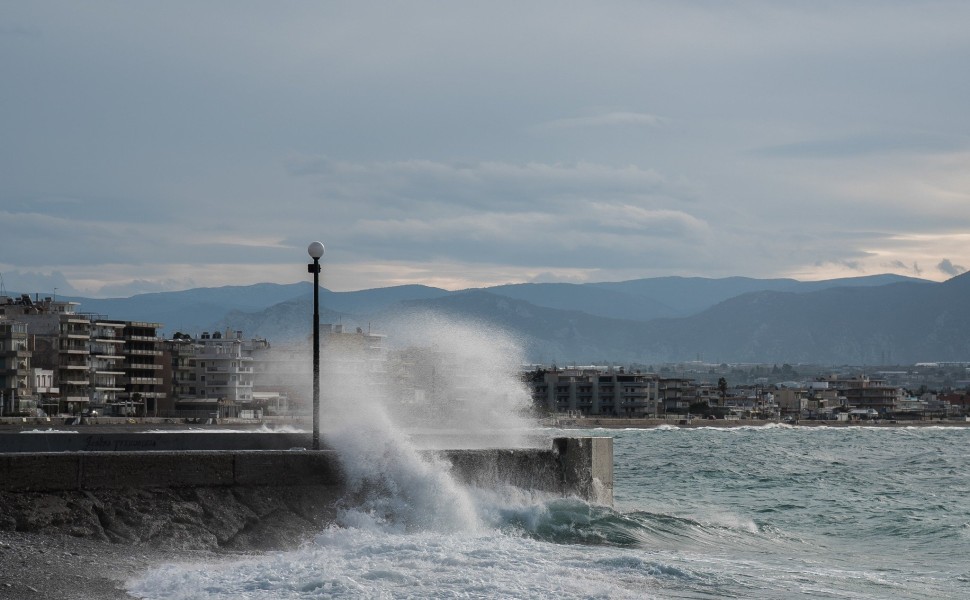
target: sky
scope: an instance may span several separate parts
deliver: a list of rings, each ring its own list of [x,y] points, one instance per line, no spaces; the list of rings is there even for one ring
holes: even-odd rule
[[[970,269],[970,3],[963,1],[602,1],[460,2],[0,1],[0,274],[5,291],[107,298],[202,287],[309,281],[307,245],[317,239],[325,244],[321,285],[337,292],[418,283],[452,290],[522,282],[602,282],[662,276],[827,278],[893,273],[941,281]]]

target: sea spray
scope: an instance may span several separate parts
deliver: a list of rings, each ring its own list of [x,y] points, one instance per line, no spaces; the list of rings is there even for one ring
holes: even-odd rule
[[[346,481],[347,496],[342,503],[341,524],[359,527],[371,519],[377,524],[401,531],[430,529],[438,531],[477,530],[480,525],[474,504],[466,489],[453,479],[446,464],[432,456],[419,453],[398,430],[394,429],[379,407],[372,407],[368,412],[352,419],[345,416],[327,436],[328,445],[339,449],[338,455]]]
[[[301,600],[323,598],[690,598],[822,598],[952,600],[970,598],[970,574],[965,557],[970,548],[970,508],[964,500],[970,491],[970,428],[926,428],[903,431],[889,428],[793,428],[730,430],[614,430],[617,511],[561,499],[550,501],[512,490],[469,489],[485,525],[480,531],[396,531],[392,526],[330,527],[301,549],[222,563],[162,566],[145,574],[127,588],[135,596],[158,600],[193,599]],[[920,468],[929,459],[934,467]]]
[[[446,462],[416,448],[414,440],[418,436],[424,447],[445,446],[460,440],[463,447],[475,442],[488,447],[499,442],[522,447],[527,433],[535,430],[527,419],[530,397],[518,375],[520,353],[511,338],[487,329],[458,323],[424,312],[393,328],[402,333],[393,357],[375,354],[373,348],[358,344],[331,344],[322,352],[322,415],[325,443],[337,452],[347,483],[348,494],[342,505],[341,524],[357,527],[370,520],[400,530],[477,531],[482,525],[477,506],[467,487],[455,481]]]
[[[455,481],[447,462],[424,448],[446,447],[459,440],[463,447],[525,446],[535,441],[536,428],[528,417],[530,397],[519,377],[519,353],[509,338],[481,327],[463,326],[426,314],[410,325],[426,336],[423,348],[414,337],[390,360],[361,345],[336,344],[323,351],[321,423],[324,443],[336,453],[346,480],[347,494],[340,500],[338,521],[315,536],[313,542],[293,551],[223,564],[162,566],[128,585],[132,593],[147,598],[209,598],[512,597],[642,597],[641,593],[615,586],[608,575],[592,572],[576,579],[572,573],[585,569],[585,552],[579,547],[547,556],[546,534],[579,544],[598,536],[582,533],[590,525],[589,505],[577,500],[561,506],[548,506],[549,496],[506,486],[482,490]]]
[[[519,447],[536,444],[531,395],[520,376],[523,362],[520,345],[514,335],[483,323],[458,322],[439,313],[422,311],[388,321],[389,340],[397,347],[389,364],[394,380],[385,403],[397,426],[428,438],[424,443],[431,444],[436,435],[446,447],[459,439],[465,448],[476,443],[483,447]]]

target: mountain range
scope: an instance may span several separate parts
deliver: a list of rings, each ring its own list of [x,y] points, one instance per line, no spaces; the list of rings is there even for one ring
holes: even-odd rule
[[[886,275],[807,282],[785,279],[659,277],[619,282],[576,284],[559,283],[506,285],[457,291],[414,285],[345,292],[320,289],[321,321],[387,333],[390,346],[396,338],[409,338],[401,328],[417,327],[414,317],[428,313],[502,331],[518,339],[527,362],[566,364],[584,363],[643,364],[696,360],[721,363],[910,364],[916,362],[970,360],[970,272],[940,283],[894,275]],[[280,342],[307,338],[312,314],[312,286],[309,282],[194,289],[111,299],[70,298],[81,303],[79,310],[119,319],[161,322],[167,336],[177,331],[194,334],[227,329]]]

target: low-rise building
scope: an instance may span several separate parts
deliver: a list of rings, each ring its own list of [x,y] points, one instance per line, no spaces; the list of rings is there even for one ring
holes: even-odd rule
[[[683,384],[684,380],[659,377],[652,373],[626,372],[623,368],[601,367],[575,367],[562,369],[538,369],[528,376],[536,405],[552,413],[570,413],[593,416],[654,417],[664,414],[667,401],[672,404],[682,401]]]

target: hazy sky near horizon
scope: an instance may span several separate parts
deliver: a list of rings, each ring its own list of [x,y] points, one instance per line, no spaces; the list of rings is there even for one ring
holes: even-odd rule
[[[581,2],[23,2],[0,0],[0,274],[8,291],[110,296],[199,287],[308,280],[306,246],[315,239],[326,244],[322,285],[340,291],[416,283],[454,289],[509,283],[614,281],[666,275],[826,278],[891,272],[942,281],[970,268],[970,3],[961,1]]]

